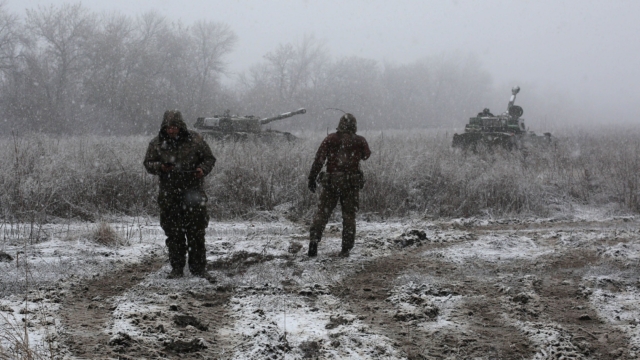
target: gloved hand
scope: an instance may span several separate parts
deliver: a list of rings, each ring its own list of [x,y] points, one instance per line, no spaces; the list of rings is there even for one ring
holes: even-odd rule
[[[310,178],[308,184],[308,186],[309,190],[313,193],[315,193],[317,186],[316,180]]]
[[[162,163],[161,166],[161,171],[164,172],[170,172],[174,169],[175,165],[176,164],[170,163]]]

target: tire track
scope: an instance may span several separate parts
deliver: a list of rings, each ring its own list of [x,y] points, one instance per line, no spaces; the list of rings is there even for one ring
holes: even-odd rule
[[[120,295],[143,280],[146,275],[160,269],[165,261],[159,257],[147,258],[140,262],[81,284],[79,290],[75,290],[66,298],[61,307],[61,316],[66,334],[66,343],[74,356],[81,357],[86,357],[90,358],[96,355],[96,351],[108,342],[110,336],[104,332],[106,323],[110,320],[112,312],[115,308],[109,300]]]
[[[556,252],[531,259],[512,259],[494,262],[471,257],[462,264],[455,264],[444,258],[423,257],[425,248],[409,249],[385,258],[374,259],[335,289],[334,294],[344,300],[353,312],[375,329],[393,339],[409,359],[457,357],[468,358],[480,357],[503,358],[544,358],[564,353],[577,358],[610,359],[628,359],[629,339],[621,330],[599,319],[588,298],[581,293],[580,284],[589,270],[605,261],[597,255],[595,243],[587,249],[573,249],[557,243],[551,238],[550,243]],[[463,300],[443,317],[442,310],[437,319],[398,319],[398,309],[389,300],[394,284],[402,282],[397,278],[408,275],[417,279],[429,279],[429,283],[438,284],[440,288],[428,289],[431,298],[458,296]],[[479,235],[487,230],[479,227],[474,230],[465,229]],[[598,244],[607,245],[611,240],[606,237],[598,240]],[[532,233],[540,237],[554,228]],[[549,340],[539,338],[547,333]],[[438,325],[438,320],[444,320],[445,325]]]

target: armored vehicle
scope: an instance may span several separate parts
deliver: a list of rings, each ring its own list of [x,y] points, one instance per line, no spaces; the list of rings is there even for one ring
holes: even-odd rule
[[[291,133],[268,129],[263,131],[262,126],[275,121],[306,113],[306,109],[302,108],[295,111],[284,113],[273,117],[261,118],[251,115],[245,116],[231,115],[228,110],[222,115],[216,115],[212,117],[199,117],[194,125],[195,128],[205,136],[218,140],[227,140],[240,141],[253,139],[268,140],[282,140],[291,141],[297,138]]]
[[[521,149],[525,147],[525,144],[535,142],[551,142],[551,133],[546,133],[542,136],[538,136],[533,132],[527,130],[524,123],[522,107],[514,105],[515,100],[520,88],[516,86],[512,90],[512,95],[509,101],[506,113],[495,116],[486,108],[475,117],[471,117],[465,127],[464,133],[460,134],[454,134],[453,139],[452,146],[457,148],[477,150],[479,145],[483,145],[490,148],[496,146],[500,146],[506,149]]]

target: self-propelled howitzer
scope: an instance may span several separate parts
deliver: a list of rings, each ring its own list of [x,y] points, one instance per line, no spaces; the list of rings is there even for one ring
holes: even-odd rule
[[[216,115],[212,117],[199,117],[194,125],[195,128],[204,135],[219,140],[230,140],[239,141],[252,139],[271,140],[281,140],[291,141],[295,139],[295,136],[288,132],[284,132],[268,129],[263,131],[262,126],[272,122],[288,118],[300,114],[306,114],[306,109],[302,108],[295,111],[283,113],[272,117],[261,118],[251,115],[242,116],[232,115],[228,111],[221,115]]]
[[[512,89],[512,94],[508,103],[507,111],[501,114],[496,116],[491,113],[488,108],[479,113],[476,117],[471,117],[465,127],[464,133],[460,134],[454,134],[452,145],[454,147],[476,151],[479,144],[488,147],[500,146],[507,149],[517,149],[524,148],[527,142],[551,142],[551,133],[546,133],[542,136],[538,136],[533,132],[527,130],[524,123],[522,107],[515,105],[515,100],[520,88],[517,86]]]

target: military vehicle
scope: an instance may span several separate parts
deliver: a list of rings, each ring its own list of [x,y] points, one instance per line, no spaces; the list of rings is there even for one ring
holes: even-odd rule
[[[206,137],[212,138],[216,140],[225,140],[240,141],[254,139],[264,140],[268,141],[275,140],[282,140],[291,141],[297,139],[292,133],[268,129],[263,131],[262,126],[275,121],[306,113],[306,109],[302,108],[295,111],[284,113],[273,117],[261,118],[252,115],[244,116],[232,115],[228,109],[223,115],[216,115],[212,117],[199,117],[194,125],[195,128]]]
[[[522,107],[513,104],[520,89],[517,85],[512,90],[512,95],[509,101],[506,113],[495,116],[486,108],[475,117],[471,117],[465,127],[464,133],[460,134],[454,134],[453,139],[452,146],[456,148],[460,148],[465,150],[470,149],[477,152],[479,144],[489,148],[500,146],[508,150],[515,149],[524,149],[527,143],[547,143],[551,142],[551,134],[549,133],[539,136],[525,127]]]

